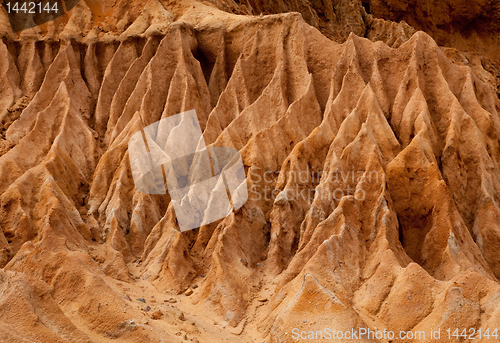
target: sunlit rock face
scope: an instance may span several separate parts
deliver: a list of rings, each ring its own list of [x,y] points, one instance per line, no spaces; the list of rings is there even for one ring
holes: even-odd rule
[[[324,330],[425,331],[425,342],[454,341],[447,338],[447,328],[494,330],[500,320],[500,256],[500,104],[493,75],[477,62],[466,63],[466,52],[440,47],[432,37],[406,24],[374,18],[360,2],[335,3],[326,32],[317,5],[276,8],[274,2],[244,3],[185,1],[88,1],[80,1],[68,14],[40,26],[14,33],[5,12],[0,10],[0,268],[0,340],[7,342],[160,342],[296,342],[296,332]],[[149,194],[134,182],[131,139],[147,128],[185,111],[195,114],[206,150],[227,149],[241,157],[248,198],[224,217],[183,233],[171,193]],[[441,338],[430,338],[431,331],[441,329]],[[210,171],[224,170],[212,160]],[[178,133],[180,143],[190,136]]]

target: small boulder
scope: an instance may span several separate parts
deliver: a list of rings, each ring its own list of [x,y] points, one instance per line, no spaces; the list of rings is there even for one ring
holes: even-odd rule
[[[162,318],[163,317],[163,313],[159,310],[156,311],[151,314],[151,318],[154,320],[158,320]]]

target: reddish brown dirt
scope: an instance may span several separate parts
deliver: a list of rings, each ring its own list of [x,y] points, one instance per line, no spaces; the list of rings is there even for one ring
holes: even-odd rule
[[[322,18],[317,7],[305,2],[296,8],[277,3],[247,3],[245,12],[239,4],[186,1],[82,1],[68,15],[38,28],[13,35],[4,12],[0,11],[0,273],[0,342],[294,342],[292,330],[350,329],[440,331],[452,328],[494,329],[499,325],[500,259],[500,102],[495,89],[495,77],[485,69],[486,53],[441,46],[429,35],[409,25],[371,17],[359,3],[341,3]],[[207,144],[238,148],[245,164],[250,198],[242,209],[222,220],[196,230],[180,233],[169,195],[145,195],[134,189],[127,144],[132,134],[162,118],[195,108]],[[317,28],[330,30],[330,39],[309,24],[317,16]],[[256,12],[303,12],[252,16]],[[308,18],[307,7],[317,13]],[[433,342],[453,342],[442,337]]]

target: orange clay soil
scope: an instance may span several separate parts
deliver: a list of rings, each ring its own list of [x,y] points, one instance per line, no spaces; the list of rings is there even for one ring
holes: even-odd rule
[[[0,11],[0,342],[224,342],[247,343],[294,342],[292,330],[353,329],[426,331],[441,329],[443,343],[446,328],[495,329],[500,322],[500,105],[494,75],[485,70],[480,60],[468,60],[466,50],[439,47],[431,36],[408,25],[372,17],[359,2],[336,2],[333,12],[320,16],[320,9],[306,2],[266,11],[265,3],[222,1],[84,1],[68,14],[41,27],[13,34],[4,9]],[[161,119],[195,108],[207,144],[238,148],[245,164],[250,198],[242,209],[215,223],[185,233],[180,233],[169,195],[147,195],[135,191],[128,154],[128,140],[136,131]]]

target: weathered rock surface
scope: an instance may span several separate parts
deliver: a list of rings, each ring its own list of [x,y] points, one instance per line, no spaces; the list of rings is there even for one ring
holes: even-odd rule
[[[463,55],[441,48],[430,36],[407,25],[374,18],[360,10],[360,28],[341,28],[351,10],[340,3],[322,17],[316,26],[331,24],[333,42],[307,23],[316,17],[291,13],[257,16],[223,12],[228,3],[206,4],[194,1],[145,1],[81,1],[68,16],[16,35],[10,31],[5,13],[0,11],[0,124],[0,340],[7,342],[179,342],[190,339],[206,342],[293,342],[292,329],[308,330],[366,328],[395,331],[458,328],[494,329],[500,320],[500,207],[500,102],[491,78],[480,62],[471,66],[459,62]],[[207,144],[238,148],[245,164],[250,198],[241,210],[211,225],[181,233],[168,195],[145,195],[135,190],[129,163],[128,140],[136,131],[165,117],[195,108]],[[309,11],[280,2],[246,2],[247,13]]]

